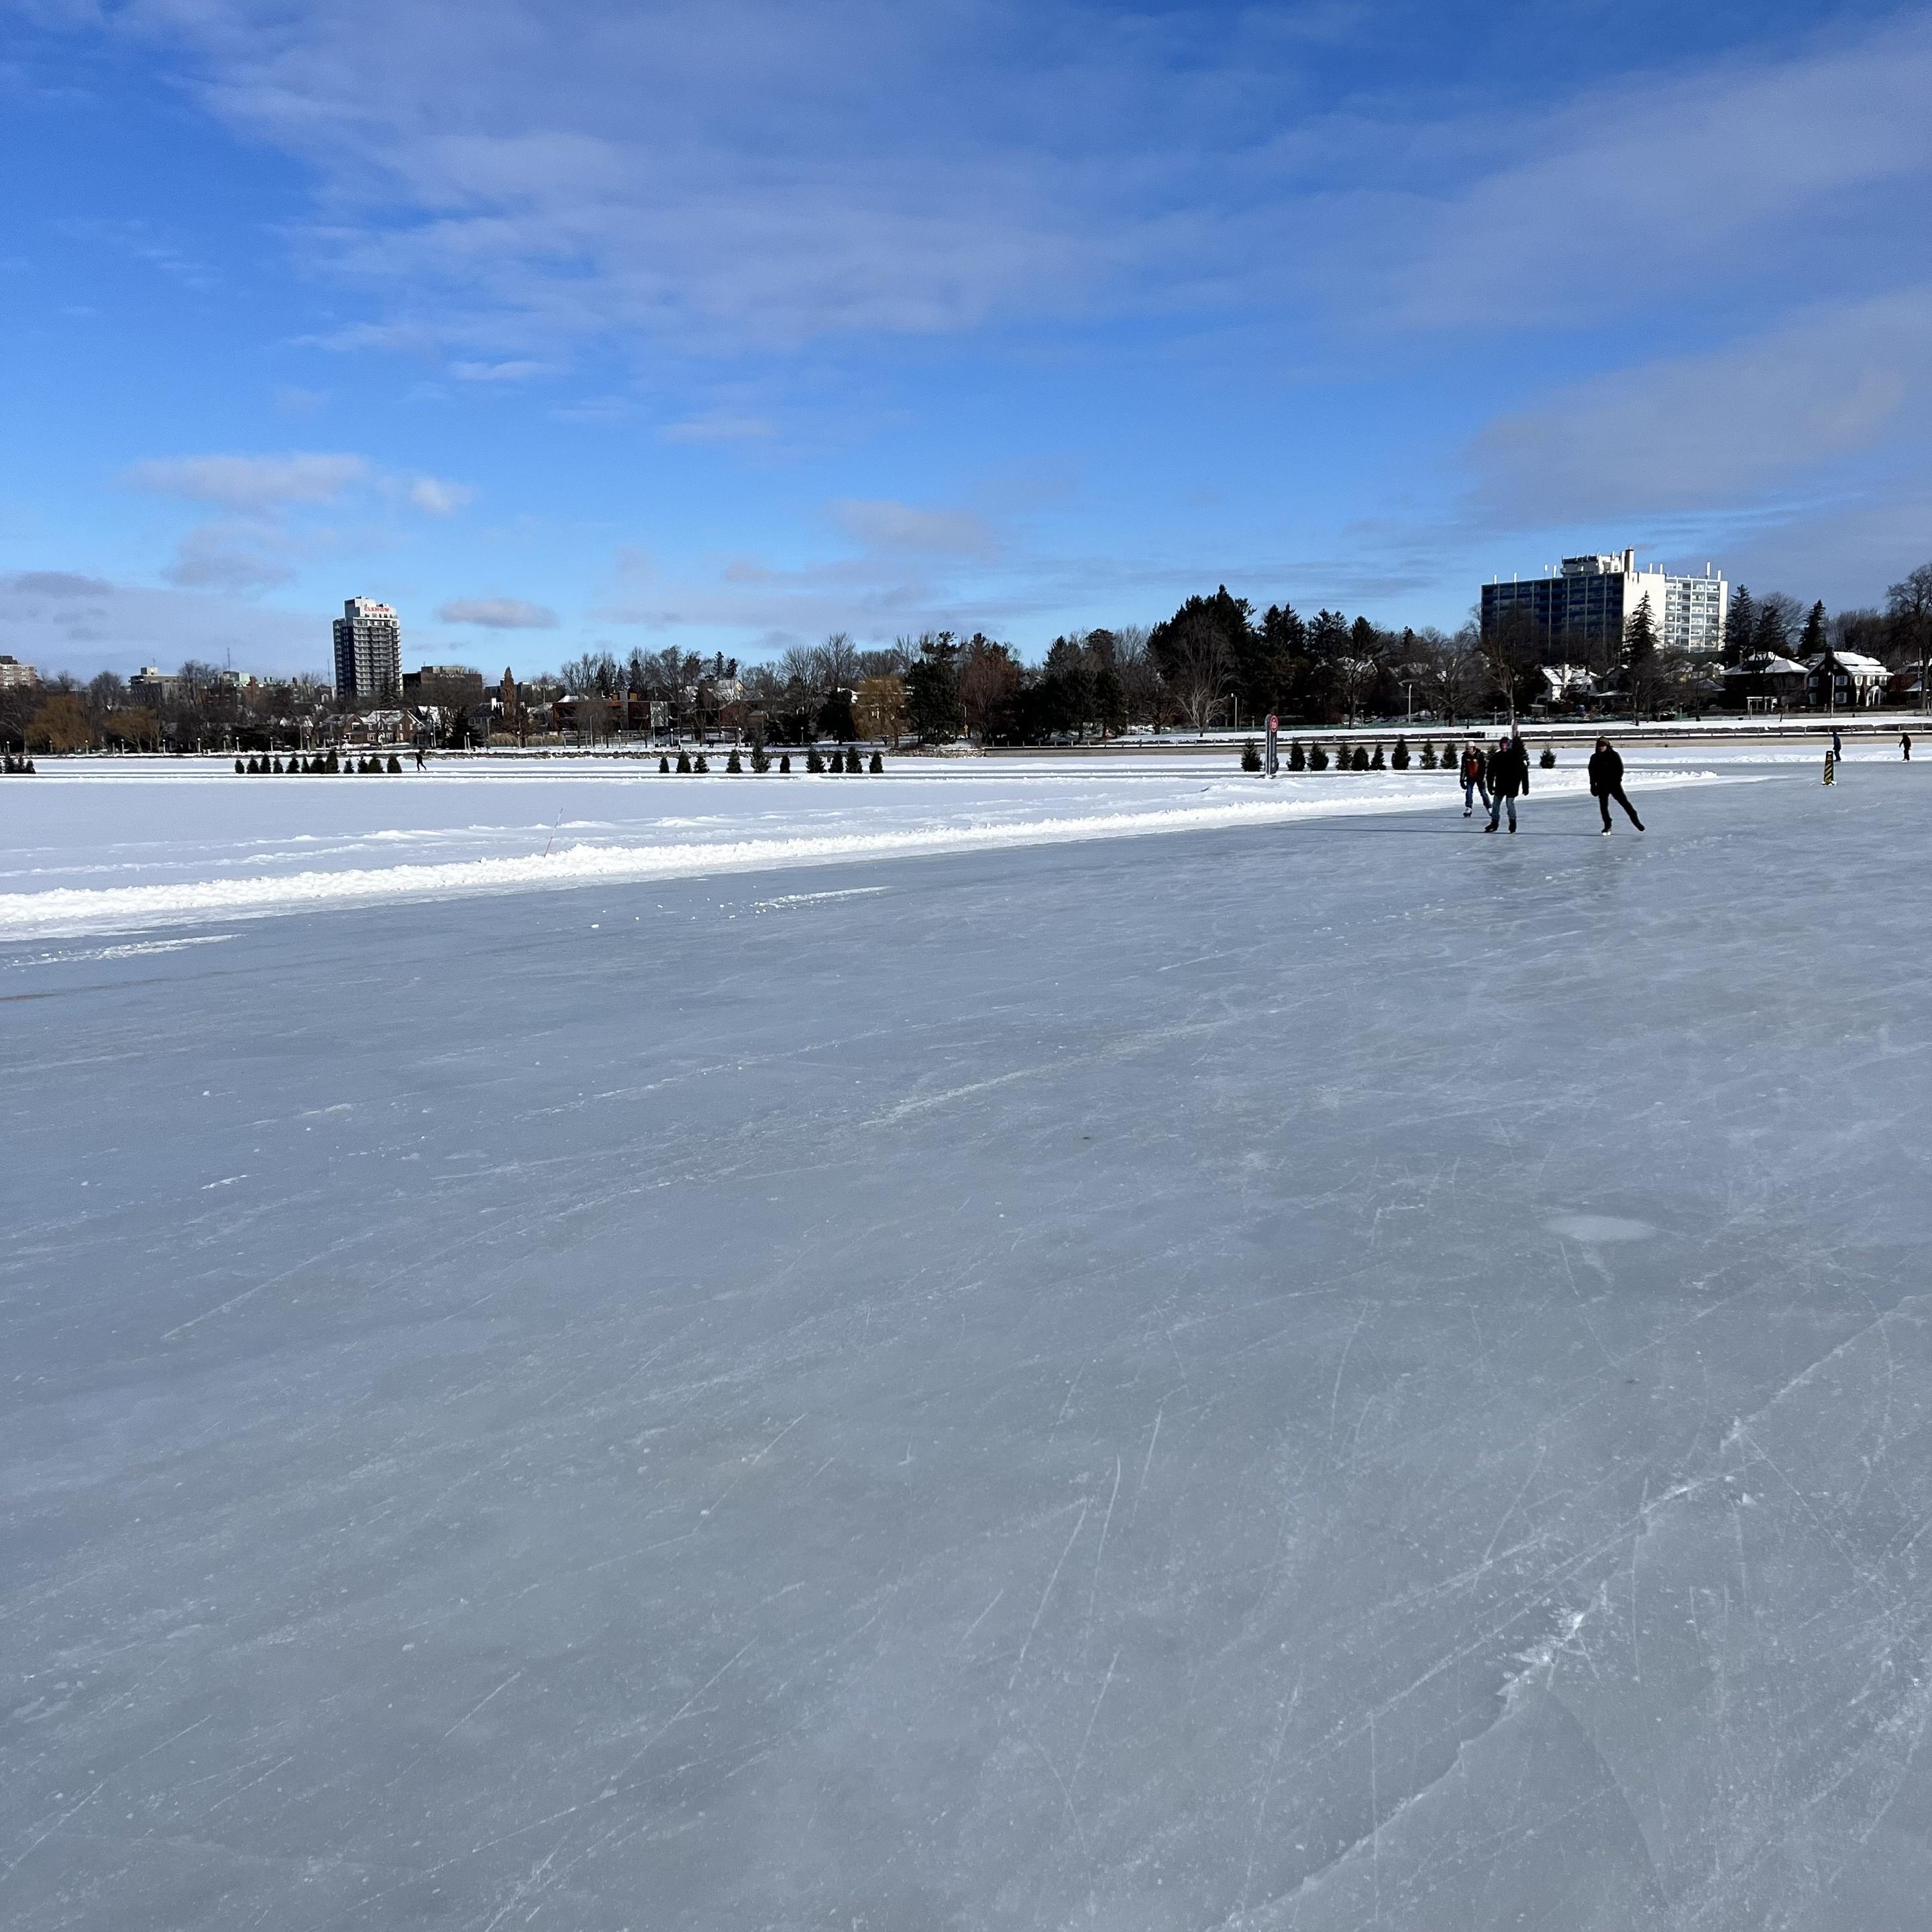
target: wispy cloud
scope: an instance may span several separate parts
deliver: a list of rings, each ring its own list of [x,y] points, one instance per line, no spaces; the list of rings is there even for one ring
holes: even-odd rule
[[[556,628],[560,620],[556,612],[548,607],[513,598],[460,598],[444,603],[436,612],[440,620],[446,624],[473,626],[496,630],[526,630]]]
[[[238,526],[214,524],[200,526],[188,532],[179,542],[176,558],[161,573],[168,581],[184,588],[248,593],[292,580],[297,573],[288,559],[288,542],[277,529],[256,524]]]
[[[834,520],[843,531],[862,544],[880,550],[990,559],[998,554],[999,545],[993,528],[985,518],[970,510],[917,506],[892,500],[838,500],[830,506]]]
[[[476,492],[469,485],[429,476],[419,476],[408,480],[404,489],[409,502],[426,514],[446,518],[456,513],[474,500]]]
[[[1479,500],[1501,518],[1545,523],[1687,510],[1726,511],[1772,492],[1817,487],[1831,465],[1904,439],[1922,440],[1932,424],[1932,286],[1876,299],[1816,308],[1783,326],[1708,352],[1658,360],[1559,390],[1490,424],[1469,452]]]
[[[123,478],[130,487],[145,492],[244,511],[262,511],[293,505],[319,505],[334,502],[352,486],[368,481],[374,472],[366,458],[351,454],[295,454],[269,456],[216,454],[141,460],[129,466]]]

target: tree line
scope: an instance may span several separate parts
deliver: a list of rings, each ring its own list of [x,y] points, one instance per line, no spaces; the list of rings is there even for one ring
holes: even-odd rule
[[[1394,630],[1326,607],[1306,617],[1286,601],[1257,608],[1222,586],[1189,598],[1160,622],[1098,628],[1056,636],[1036,660],[982,633],[926,632],[862,650],[844,632],[756,665],[680,650],[586,652],[552,673],[498,686],[494,726],[513,736],[568,730],[581,742],[647,731],[658,719],[683,736],[728,726],[760,742],[805,746],[816,740],[941,742],[965,734],[985,743],[1036,744],[1112,736],[1128,729],[1256,726],[1269,713],[1306,728],[1426,715],[1450,724],[1502,711],[1523,712],[1552,697],[1550,668],[1571,665],[1640,712],[1708,709],[1723,696],[1718,665],[1664,647],[1642,605],[1621,636],[1540,638],[1520,614],[1486,634],[1478,624]],[[134,692],[114,673],[0,691],[0,746],[12,752],[179,748],[271,752],[280,744],[308,744],[341,706],[326,682],[309,676],[242,685],[218,667],[190,661],[159,698]],[[1729,609],[1721,662],[1855,650],[1923,676],[1932,646],[1932,563],[1890,586],[1885,606],[1828,614],[1823,602],[1738,588]],[[469,706],[426,690],[440,706],[446,742],[465,742]]]

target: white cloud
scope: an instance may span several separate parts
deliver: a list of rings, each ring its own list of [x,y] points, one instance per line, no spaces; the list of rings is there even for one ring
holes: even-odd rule
[[[247,593],[292,580],[296,573],[286,559],[287,542],[272,526],[204,525],[188,532],[178,544],[176,559],[162,573],[169,582],[184,588]]]
[[[1808,48],[1781,58],[1705,62],[1618,77],[1533,119],[1487,107],[1468,122],[1424,125],[1402,140],[1406,178],[1396,190],[1341,196],[1329,208],[1330,245],[1358,261],[1378,257],[1386,319],[1422,326],[1585,322],[1663,301],[1695,310],[1720,302],[1727,286],[1781,282],[1801,254],[1816,263],[1844,244],[1846,273],[1856,276],[1924,252],[1924,238],[1896,228],[1899,190],[1915,206],[1932,170],[1932,20],[1919,14],[1887,26],[1850,45]],[[1890,217],[1873,224],[1864,201],[1882,195]]]
[[[830,507],[834,520],[847,533],[868,547],[881,550],[984,558],[994,556],[1000,545],[988,520],[971,511],[916,506],[892,500],[837,500]]]
[[[1480,500],[1498,515],[1548,524],[1588,518],[1727,508],[1777,490],[1815,486],[1831,464],[1924,433],[1932,424],[1932,286],[1874,300],[1815,308],[1790,323],[1708,352],[1666,358],[1571,386],[1490,424],[1471,451]]]
[[[372,468],[365,458],[356,454],[292,453],[278,456],[219,454],[144,460],[130,465],[123,480],[140,490],[245,511],[260,512],[294,505],[319,505],[335,501],[348,488],[368,480]]]
[[[729,443],[769,439],[775,434],[772,423],[764,417],[720,411],[707,412],[664,426],[658,434],[666,442],[692,444]]]
[[[416,507],[436,517],[452,515],[473,500],[475,491],[467,485],[425,476],[412,478],[407,487],[408,499]]]
[[[485,383],[515,383],[529,381],[555,373],[550,364],[529,359],[513,359],[494,362],[458,361],[450,364],[450,374],[460,382]]]
[[[513,598],[474,598],[453,599],[440,607],[436,614],[446,624],[473,626],[500,630],[554,628],[560,623],[556,613],[549,608]]]
[[[10,652],[49,674],[64,670],[85,676],[106,668],[125,674],[150,662],[172,667],[190,656],[212,661],[230,656],[236,667],[261,673],[320,672],[328,662],[329,634],[326,622],[208,594],[127,584],[74,572],[44,569],[0,577],[0,626]]]

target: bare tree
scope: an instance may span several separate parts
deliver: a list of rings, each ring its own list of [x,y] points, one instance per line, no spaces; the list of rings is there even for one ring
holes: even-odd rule
[[[1174,642],[1174,694],[1185,718],[1199,732],[1204,732],[1215,707],[1232,682],[1236,668],[1233,652],[1220,627],[1205,616],[1189,616],[1178,626]]]
[[[1918,675],[1918,700],[1922,708],[1926,704],[1928,658],[1932,658],[1932,562],[1918,566],[1888,589],[1887,615],[1894,641],[1894,651],[1916,664]]]
[[[1420,681],[1430,709],[1452,723],[1458,722],[1472,710],[1484,692],[1489,674],[1480,646],[1480,634],[1475,626],[1466,623],[1450,636],[1431,627],[1418,634]]]

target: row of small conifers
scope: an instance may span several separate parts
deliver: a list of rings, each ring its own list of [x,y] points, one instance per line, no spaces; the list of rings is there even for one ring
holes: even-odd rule
[[[312,755],[237,757],[233,763],[237,775],[329,775],[345,772],[370,775],[401,773],[404,768],[398,754],[343,755],[334,751]],[[868,760],[856,746],[832,747],[824,752],[814,745],[805,752],[805,769],[810,772],[884,773],[884,764],[881,753],[874,749]],[[764,746],[754,745],[742,754],[736,746],[730,749],[723,770],[728,775],[739,775],[748,768],[755,773],[772,770],[775,760]],[[674,764],[670,754],[660,754],[659,772],[706,773],[713,769],[704,752],[679,749]],[[790,753],[781,753],[775,763],[780,774],[790,773]]]
[[[1423,742],[1418,757],[1412,754],[1406,736],[1398,736],[1392,751],[1385,756],[1383,744],[1338,743],[1332,753],[1318,742],[1305,746],[1298,739],[1279,754],[1283,769],[1292,771],[1337,770],[1356,772],[1409,770],[1414,763],[1424,770],[1458,770],[1461,760],[1458,746],[1453,742],[1444,742],[1439,752],[1432,742]],[[1256,740],[1246,741],[1240,759],[1243,770],[1257,773],[1263,770],[1263,760]],[[1554,752],[1546,746],[1539,761],[1546,769],[1556,764]]]
[[[306,757],[292,754],[286,758],[260,756],[235,759],[235,770],[238,775],[329,775],[346,772],[368,775],[400,774],[404,768],[399,757],[392,752],[386,760],[379,754],[341,756],[334,751]]]
[[[824,752],[814,744],[806,749],[805,768],[808,772],[883,773],[886,767],[880,751],[872,750],[868,760],[856,746],[832,747]],[[740,775],[747,769],[758,774],[776,770],[782,776],[791,772],[790,753],[781,752],[776,760],[764,746],[754,743],[742,754],[736,746],[729,751],[723,770],[728,775]],[[706,773],[712,769],[702,750],[694,754],[682,748],[676,753],[674,767],[670,753],[660,754],[659,772]]]

